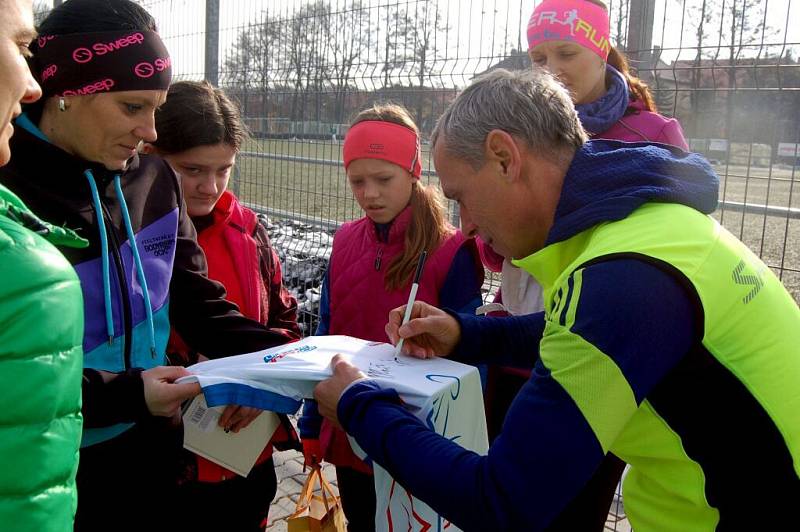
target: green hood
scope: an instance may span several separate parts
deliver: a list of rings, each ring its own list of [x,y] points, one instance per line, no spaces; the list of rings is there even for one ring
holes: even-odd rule
[[[72,230],[51,224],[40,219],[32,212],[27,207],[15,194],[0,184],[0,216],[4,216],[14,221],[45,238],[54,245],[76,248],[86,248],[89,244],[88,240],[80,237]]]

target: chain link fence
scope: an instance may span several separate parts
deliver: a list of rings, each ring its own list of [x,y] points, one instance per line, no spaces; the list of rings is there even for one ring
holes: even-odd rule
[[[327,262],[332,234],[340,222],[361,216],[347,184],[340,160],[342,138],[354,113],[375,102],[393,101],[410,109],[425,139],[444,108],[473,77],[494,68],[530,69],[523,30],[536,2],[529,0],[405,0],[318,0],[297,2],[280,0],[151,0],[140,2],[153,13],[171,51],[178,79],[210,79],[238,99],[253,137],[240,155],[233,186],[242,201],[271,218],[275,241],[284,259],[287,281],[301,302],[301,319],[309,333],[315,328],[319,285]],[[721,177],[721,204],[714,216],[763,258],[800,301],[800,206],[796,189],[800,156],[800,37],[789,21],[800,16],[800,9],[792,1],[700,0],[610,0],[612,42],[626,54],[638,76],[648,83],[661,113],[679,119],[693,150],[706,154]],[[427,142],[423,142],[425,180],[436,183]],[[500,278],[489,273],[484,298],[490,300]],[[451,218],[457,224],[457,212],[451,204]]]
[[[393,101],[409,108],[426,139],[439,115],[471,78],[493,68],[531,69],[526,52],[525,27],[536,0],[142,0],[143,4],[155,17],[171,53],[177,79],[206,79],[226,89],[240,104],[253,136],[240,155],[232,187],[246,204],[269,217],[273,240],[283,257],[286,281],[301,302],[301,320],[308,334],[315,330],[319,289],[337,224],[361,216],[347,185],[341,162],[341,142],[353,114],[375,102]],[[679,119],[692,149],[707,155],[721,178],[721,203],[714,216],[766,262],[800,302],[800,30],[790,22],[800,20],[800,2],[789,0],[608,0],[614,46],[624,51],[637,75],[649,84],[661,113]],[[428,143],[423,141],[425,180],[436,184]],[[485,286],[485,299],[490,300],[500,278],[490,273]],[[625,526],[621,517],[608,523],[614,529]],[[451,219],[457,224],[457,210],[450,204]]]

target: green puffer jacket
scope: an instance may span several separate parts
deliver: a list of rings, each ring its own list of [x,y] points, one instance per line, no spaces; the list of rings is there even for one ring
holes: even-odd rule
[[[81,405],[83,302],[79,280],[71,265],[54,246],[85,247],[89,244],[73,232],[42,222],[8,189],[0,185],[0,458],[0,529],[19,531],[71,531],[77,503],[75,483],[82,426]]]

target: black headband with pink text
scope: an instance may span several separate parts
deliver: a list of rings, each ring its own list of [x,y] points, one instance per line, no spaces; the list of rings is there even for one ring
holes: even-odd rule
[[[76,96],[115,91],[144,90],[167,90],[171,80],[171,61],[166,48],[157,33],[149,31],[116,30],[103,32],[40,36],[32,47],[33,57],[32,68],[45,97],[58,96]]]

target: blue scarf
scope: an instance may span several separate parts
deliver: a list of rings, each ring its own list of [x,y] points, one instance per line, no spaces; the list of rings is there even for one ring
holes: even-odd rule
[[[645,202],[675,203],[685,205],[705,214],[713,212],[717,207],[719,192],[719,179],[706,159],[698,154],[688,153],[679,148],[664,144],[637,143],[609,140],[591,140],[577,150],[565,177],[553,225],[548,236],[547,245],[568,239],[578,233],[600,223],[623,219]]]
[[[606,93],[599,99],[589,103],[576,105],[576,109],[583,127],[589,134],[594,135],[601,133],[611,128],[624,114],[629,104],[629,92],[627,83],[623,75],[609,64],[606,69],[610,83]]]

